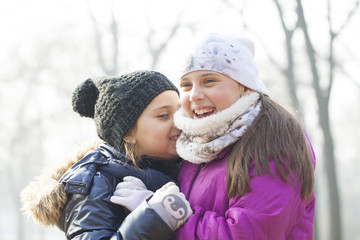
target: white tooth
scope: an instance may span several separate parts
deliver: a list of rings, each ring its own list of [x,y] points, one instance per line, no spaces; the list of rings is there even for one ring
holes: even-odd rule
[[[206,113],[211,112],[211,110],[201,109],[199,110],[195,110],[195,113],[199,115]]]

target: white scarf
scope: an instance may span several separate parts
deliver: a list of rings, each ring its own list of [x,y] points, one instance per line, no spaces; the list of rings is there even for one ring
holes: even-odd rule
[[[261,108],[261,102],[258,101],[260,96],[257,92],[253,92],[238,99],[234,104],[222,111],[204,118],[198,119],[193,119],[186,116],[182,108],[177,111],[174,116],[174,123],[182,132],[176,143],[176,150],[180,157],[190,162],[198,164],[211,161],[226,147],[237,141],[252,123],[259,113]]]

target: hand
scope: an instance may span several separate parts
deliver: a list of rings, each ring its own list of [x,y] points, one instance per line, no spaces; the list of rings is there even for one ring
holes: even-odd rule
[[[127,176],[123,178],[123,182],[120,182],[117,186],[115,191],[113,195],[110,199],[111,202],[121,205],[132,211],[137,207],[145,200],[153,194],[153,192],[147,189],[143,182],[139,179],[131,176]]]
[[[180,192],[178,187],[173,182],[169,182],[163,186],[163,187],[156,191],[152,197],[148,202],[149,204],[160,216],[168,225],[174,231],[182,225],[193,213],[189,203],[186,199],[184,194]]]

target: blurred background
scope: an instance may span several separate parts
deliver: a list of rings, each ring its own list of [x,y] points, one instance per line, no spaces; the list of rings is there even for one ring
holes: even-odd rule
[[[163,73],[176,83],[180,75],[187,53],[199,39],[209,32],[236,33],[252,38],[257,46],[255,60],[259,67],[261,77],[267,86],[273,98],[299,117],[304,125],[315,150],[317,158],[315,191],[317,196],[314,239],[347,240],[360,239],[360,176],[359,172],[360,110],[360,45],[360,17],[359,0],[150,0],[51,0],[14,0],[0,2],[0,128],[0,193],[0,240],[37,239],[64,239],[63,233],[55,227],[43,227],[35,224],[20,212],[19,191],[45,168],[61,161],[83,144],[97,138],[93,120],[80,117],[71,110],[71,94],[77,85],[89,77],[107,75],[117,75],[140,69],[153,69]]]

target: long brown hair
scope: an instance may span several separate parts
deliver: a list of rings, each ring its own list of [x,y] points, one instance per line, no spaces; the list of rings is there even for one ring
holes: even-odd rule
[[[283,181],[289,182],[289,177],[293,180],[295,185],[300,179],[300,184],[301,198],[304,200],[311,194],[314,183],[314,169],[308,143],[303,129],[298,120],[282,107],[268,97],[261,94],[260,99],[262,104],[260,113],[238,142],[234,146],[227,162],[227,173],[226,177],[227,193],[229,198],[239,195],[244,195],[251,190],[249,173],[250,165],[255,160],[255,176],[262,175],[267,173],[273,175],[270,170],[269,161],[271,158],[274,162],[276,171]]]

